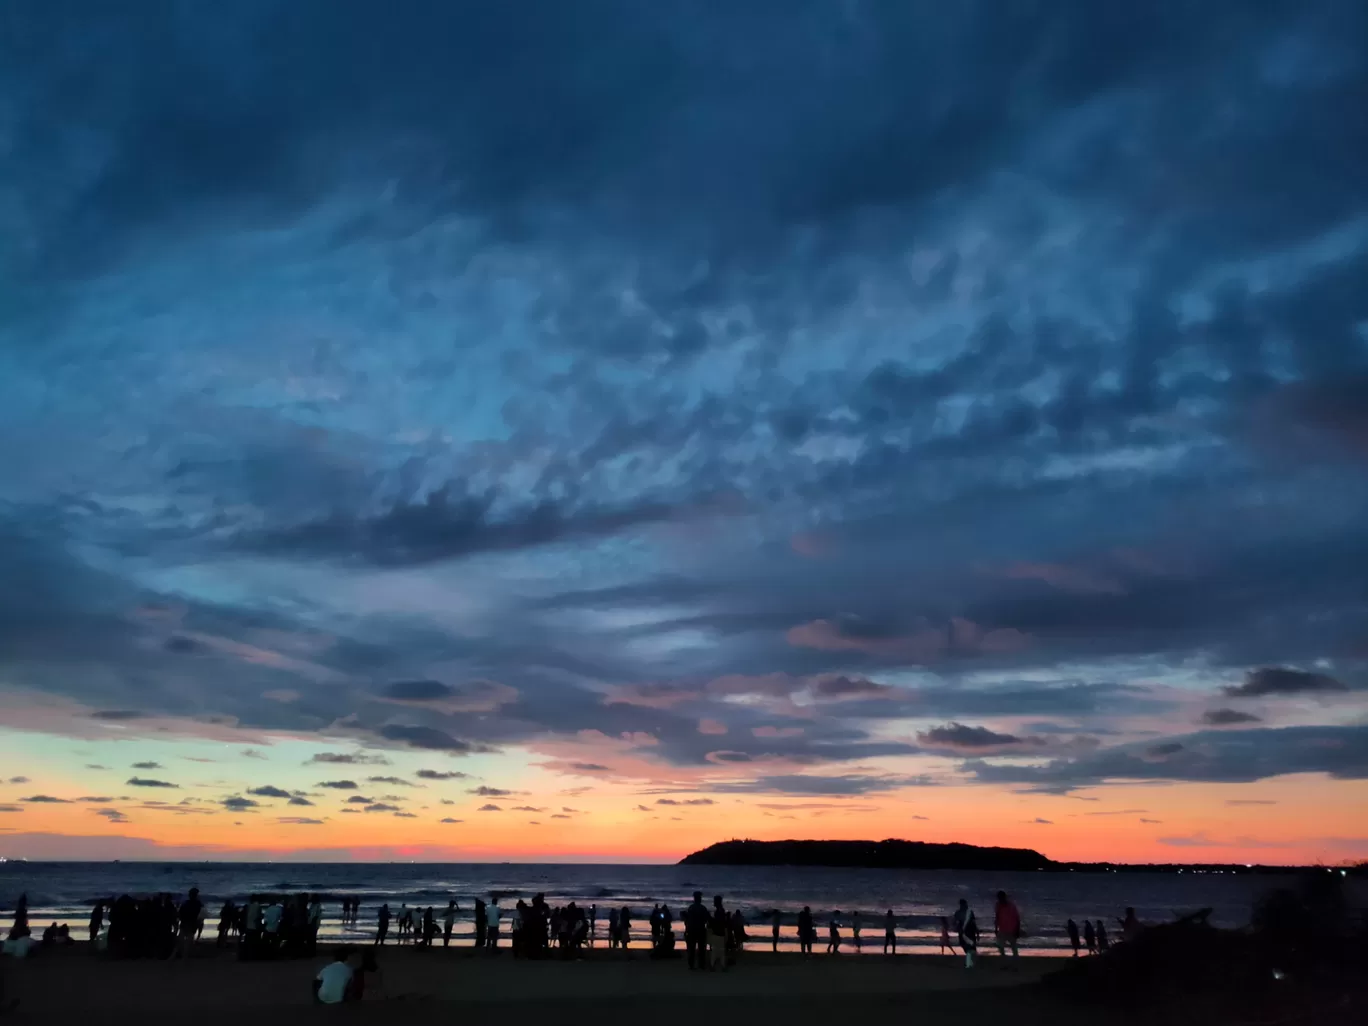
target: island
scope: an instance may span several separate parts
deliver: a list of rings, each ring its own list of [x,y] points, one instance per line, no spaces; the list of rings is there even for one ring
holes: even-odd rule
[[[960,843],[935,843],[889,839],[881,841],[784,840],[780,841],[732,840],[718,843],[684,857],[679,865],[756,866],[786,866],[936,870],[1033,871],[1056,869],[1056,863],[1030,848],[984,847]]]

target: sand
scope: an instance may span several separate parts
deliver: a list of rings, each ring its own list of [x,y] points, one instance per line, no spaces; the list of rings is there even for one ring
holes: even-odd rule
[[[244,963],[207,945],[190,962],[116,961],[95,957],[79,946],[4,966],[6,989],[21,1005],[9,1018],[17,1022],[133,1022],[172,1013],[200,1023],[235,1022],[262,1026],[345,1017],[348,1022],[480,1022],[556,1026],[570,1018],[649,1021],[654,1026],[686,1022],[716,1024],[780,1017],[787,1026],[915,1017],[953,1015],[962,1024],[1048,1020],[1026,1015],[1022,989],[1060,961],[1023,957],[1012,971],[1000,959],[984,958],[972,973],[950,956],[828,957],[748,952],[728,973],[689,973],[680,959],[663,962],[596,951],[580,962],[516,962],[506,952],[496,957],[477,957],[469,950],[382,949],[383,989],[369,982],[366,1002],[344,1007],[314,1007],[310,983],[327,958]]]

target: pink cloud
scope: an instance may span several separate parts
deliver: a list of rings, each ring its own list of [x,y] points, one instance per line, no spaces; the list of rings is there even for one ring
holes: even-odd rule
[[[728,727],[723,723],[714,719],[702,719],[698,725],[698,732],[707,735],[723,735],[728,733]]]

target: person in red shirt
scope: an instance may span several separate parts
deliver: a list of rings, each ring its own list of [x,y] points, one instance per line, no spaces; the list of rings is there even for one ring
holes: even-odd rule
[[[1019,957],[1018,945],[1021,934],[1021,918],[1017,906],[1012,902],[1004,891],[998,891],[995,909],[995,926],[996,942],[1000,955],[1005,956],[1006,950],[1009,946],[1015,959]]]

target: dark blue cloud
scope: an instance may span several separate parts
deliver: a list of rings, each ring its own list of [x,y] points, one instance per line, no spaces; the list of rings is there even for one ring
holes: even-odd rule
[[[1350,0],[1299,5],[848,2],[424,4],[254,0],[212,12],[138,3],[41,5],[11,4],[0,52],[0,150],[12,156],[0,186],[0,274],[13,285],[0,309],[0,433],[12,439],[0,500],[0,671],[8,686],[71,700],[90,729],[280,730],[461,755],[595,731],[667,766],[756,770],[734,787],[853,794],[921,779],[900,771],[815,775],[815,766],[972,752],[1053,757],[1052,768],[974,764],[978,777],[1049,787],[1140,761],[1160,776],[1239,771],[1192,761],[1188,727],[1290,722],[1290,697],[1312,695],[1331,730],[1365,694],[1368,624],[1360,567],[1368,563],[1368,191],[1364,179],[1368,12]],[[1278,743],[1257,768],[1342,765]],[[1173,733],[1126,749],[1140,715]],[[611,774],[613,757],[595,752],[568,764]],[[370,763],[384,756],[340,753],[316,761]]]

